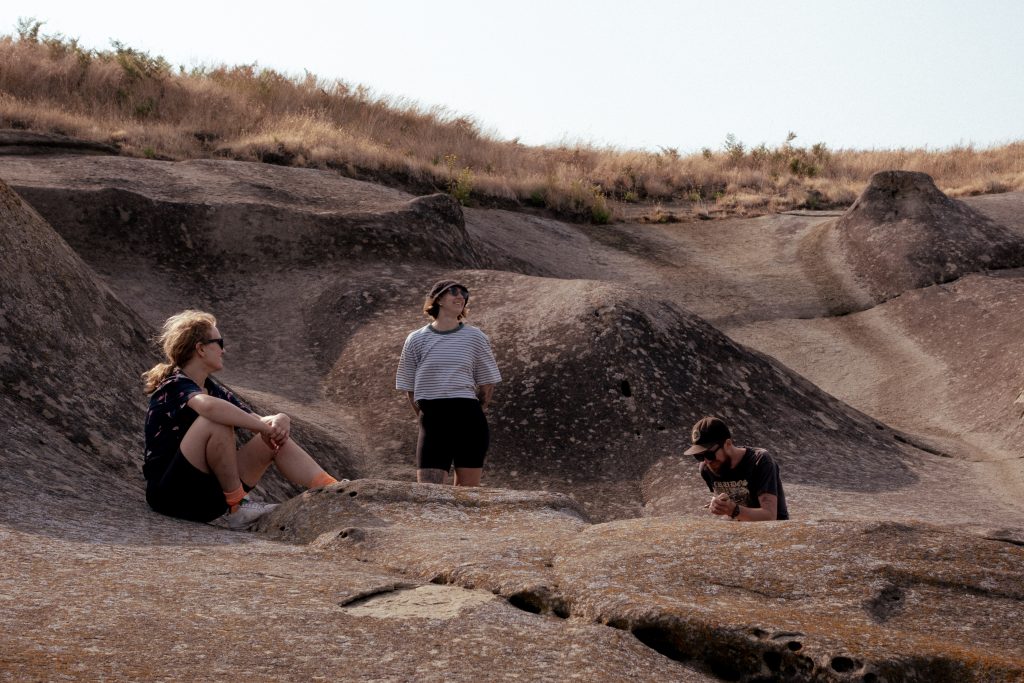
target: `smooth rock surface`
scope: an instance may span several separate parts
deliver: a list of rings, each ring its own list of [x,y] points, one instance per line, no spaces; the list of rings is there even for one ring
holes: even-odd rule
[[[499,211],[463,210],[446,198],[420,198],[317,171],[225,162],[170,163],[116,158],[0,156],[0,171],[57,229],[0,185],[0,408],[4,417],[0,455],[0,678],[199,679],[498,680],[1021,680],[1020,624],[1024,520],[1019,437],[1024,371],[1014,360],[1015,308],[1024,278],[1005,268],[910,292],[876,307],[822,216],[792,216],[660,226],[577,226]],[[356,481],[304,493],[271,475],[258,493],[285,503],[251,535],[162,518],[146,509],[139,475],[143,397],[137,376],[158,359],[148,340],[164,317],[187,306],[212,309],[230,343],[223,379],[261,411],[285,410],[297,419],[296,437],[332,472]],[[411,483],[414,428],[405,398],[392,390],[394,366],[405,333],[426,322],[418,310],[425,287],[441,275],[463,278],[473,291],[470,320],[490,335],[505,376],[490,416],[494,437],[484,488],[471,491]],[[709,518],[693,459],[679,456],[692,420],[706,411],[729,416],[741,443],[767,446],[779,457],[794,522],[744,525]],[[1024,202],[1007,196],[968,202],[997,223]]]

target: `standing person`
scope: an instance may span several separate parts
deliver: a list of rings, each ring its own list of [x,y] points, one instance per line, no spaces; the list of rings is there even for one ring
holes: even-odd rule
[[[423,310],[434,322],[410,333],[405,341],[397,370],[396,389],[406,392],[410,403],[419,420],[419,433],[416,454],[417,482],[446,484],[448,473],[454,463],[456,486],[479,486],[484,459],[489,445],[489,430],[485,414],[492,397],[494,387],[501,379],[488,338],[482,331],[463,322],[468,313],[469,289],[455,280],[443,280],[434,284],[424,301]]]
[[[225,343],[212,314],[188,309],[166,320],[159,340],[167,360],[143,374],[146,393],[151,395],[145,426],[145,457],[143,472],[147,482],[146,499],[154,511],[171,516],[241,530],[276,506],[252,501],[245,497],[257,484],[272,461],[285,478],[298,485],[313,488],[337,482],[290,438],[290,418],[283,413],[259,417],[211,376],[224,368]],[[236,451],[235,428],[243,428],[258,434]]]
[[[714,495],[708,507],[710,513],[740,521],[788,520],[789,516],[778,466],[766,449],[735,446],[729,428],[720,418],[708,416],[698,421],[693,427],[691,436],[692,446],[684,452],[699,461],[699,472]]]

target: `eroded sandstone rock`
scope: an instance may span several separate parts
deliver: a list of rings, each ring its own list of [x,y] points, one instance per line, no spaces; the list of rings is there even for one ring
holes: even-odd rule
[[[845,521],[750,524],[672,517],[627,520],[589,525],[566,496],[486,489],[456,490],[440,486],[359,480],[310,492],[288,502],[261,522],[262,531],[276,538],[309,541],[321,552],[395,569],[415,580],[493,591],[513,606],[530,613],[601,624],[630,633],[657,652],[729,680],[1012,680],[1024,674],[1024,661],[1016,645],[1024,633],[1018,617],[1024,603],[1024,549],[1014,543],[980,539],[930,525]],[[416,609],[416,599],[396,597],[375,607],[386,617],[389,610]]]
[[[0,402],[9,416],[15,405],[49,425],[95,460],[93,464],[109,468],[113,480],[122,484],[137,475],[141,442],[138,428],[145,416],[138,373],[151,366],[147,326],[106,287],[42,218],[0,180],[0,387]],[[70,470],[90,465],[70,462]]]
[[[158,260],[163,266],[189,270],[193,277],[214,276],[222,269],[276,269],[372,259],[451,262],[470,267],[484,265],[467,235],[460,205],[447,194],[418,197],[311,169],[286,168],[240,162],[205,160],[147,166],[153,173],[137,174],[138,160],[111,157],[71,160],[58,158],[48,165],[48,177],[12,183],[18,192],[82,255],[102,259],[130,254]],[[4,163],[10,173],[33,168],[31,161],[11,159]],[[300,194],[289,189],[289,185],[303,188]]]
[[[677,305],[629,286],[470,270],[449,200],[420,200],[365,184],[351,185],[315,171],[202,161],[184,164],[55,157],[23,186],[67,200],[67,238],[121,295],[120,302],[75,254],[12,196],[4,195],[0,361],[4,374],[0,585],[0,659],[25,678],[109,676],[119,678],[323,676],[423,680],[479,680],[479,671],[507,672],[531,680],[708,680],[713,674],[736,680],[1014,680],[1020,678],[1020,535],[1012,515],[1000,516],[986,539],[912,521],[898,525],[873,521],[920,510],[941,518],[934,499],[958,490],[957,524],[991,514],[973,509],[978,484],[896,440],[903,437],[832,399],[784,367],[735,343]],[[323,429],[344,418],[352,439],[324,438],[316,453],[359,470],[410,478],[414,423],[402,396],[393,391],[393,365],[405,333],[426,321],[417,310],[424,286],[441,271],[466,279],[473,292],[471,321],[492,335],[506,378],[491,416],[496,438],[485,482],[549,491],[464,490],[394,481],[360,480],[302,494],[265,519],[261,534],[240,535],[160,517],[146,509],[136,468],[144,403],[135,376],[155,360],[144,339],[165,314],[197,301],[223,316],[241,352],[231,360],[246,388],[271,407],[283,397]],[[676,457],[694,417],[724,407],[746,443],[770,445],[778,453],[796,521],[752,526],[695,517],[706,497],[689,459]],[[452,237],[435,254],[345,243],[320,261],[286,231],[284,218],[321,212],[403,219],[415,213],[409,224]],[[197,244],[221,250],[219,277],[192,282],[190,252]],[[157,214],[183,204],[196,212],[196,228],[157,223]],[[125,396],[105,397],[80,420],[80,399],[105,381]],[[78,425],[94,426],[113,451],[102,454],[75,435]],[[333,223],[311,219],[298,230],[330,236]],[[273,326],[250,312],[272,300]],[[204,204],[231,205],[233,213],[201,215]],[[845,506],[854,520],[814,520]],[[103,374],[122,361],[140,366],[112,378]],[[282,363],[265,372],[255,360],[261,352]],[[103,213],[111,223],[75,218],[74,211]],[[674,516],[589,523],[639,514]],[[322,377],[330,396],[321,403],[315,380]],[[265,236],[261,247],[242,243],[247,235]],[[5,169],[28,163],[5,156]],[[129,412],[112,416],[128,395]]]
[[[891,298],[909,290],[949,281],[976,271],[1024,266],[1024,237],[960,202],[946,197],[927,174],[903,171],[883,171],[874,174],[859,198],[834,225],[851,268],[870,291],[876,302]]]

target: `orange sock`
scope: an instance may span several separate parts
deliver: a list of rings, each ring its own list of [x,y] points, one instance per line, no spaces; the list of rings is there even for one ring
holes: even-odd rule
[[[225,491],[224,493],[225,499],[229,507],[230,512],[234,512],[238,507],[245,496],[245,489],[240,485],[235,491]]]
[[[315,475],[309,484],[308,488],[317,488],[327,486],[331,484],[337,483],[337,480],[333,477],[325,472],[321,472]]]

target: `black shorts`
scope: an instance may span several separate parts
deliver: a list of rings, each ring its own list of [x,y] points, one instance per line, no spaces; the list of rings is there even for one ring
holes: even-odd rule
[[[146,498],[152,509],[162,514],[191,521],[208,522],[219,517],[229,510],[220,482],[212,473],[203,473],[190,463],[179,449],[162,473],[151,477],[147,483]]]
[[[419,436],[416,455],[416,465],[418,469],[438,469],[448,472],[454,463],[455,468],[482,468],[489,445],[489,430],[486,418],[478,400],[465,398],[422,400],[416,402],[421,410]]]

